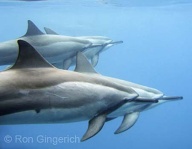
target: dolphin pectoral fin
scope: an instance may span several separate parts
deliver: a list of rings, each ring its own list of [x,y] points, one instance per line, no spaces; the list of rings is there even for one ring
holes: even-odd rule
[[[68,59],[64,61],[63,64],[63,68],[64,70],[68,70],[72,63],[72,60],[70,59]]]
[[[123,120],[120,126],[115,132],[115,134],[118,134],[123,132],[127,130],[133,126],[136,122],[139,116],[139,112],[134,112],[130,114],[127,114],[125,115]]]
[[[44,29],[47,34],[58,35],[56,32],[49,28],[45,27],[44,28]]]
[[[103,110],[97,115],[94,117],[89,121],[89,125],[87,130],[83,137],[82,137],[81,141],[84,141],[94,136],[101,130],[104,125],[104,124],[107,120],[107,115],[118,109],[118,108],[122,106],[128,102],[132,101],[132,99],[125,99],[123,100],[122,100],[110,106]]]
[[[98,64],[99,58],[99,54],[96,54],[96,55],[92,57],[91,62],[93,67],[94,67]]]
[[[84,141],[96,135],[102,128],[103,127],[106,120],[106,114],[102,114],[104,115],[100,115],[93,118],[89,121],[89,125],[87,130],[83,137],[82,137],[81,141]]]

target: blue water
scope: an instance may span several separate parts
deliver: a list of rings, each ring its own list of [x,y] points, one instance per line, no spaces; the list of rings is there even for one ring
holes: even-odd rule
[[[87,122],[83,122],[63,124],[29,125],[0,126],[0,149],[19,149],[23,148],[27,149],[50,148],[69,148],[73,149],[84,148],[91,148],[93,149],[104,148],[150,149],[188,149],[192,148],[192,98],[192,18],[192,4],[190,0],[163,0],[159,1],[141,0],[132,1],[120,0],[84,0],[80,1],[76,0],[72,1],[68,0],[30,2],[8,1],[3,0],[0,4],[0,42],[17,38],[25,34],[27,26],[27,20],[31,19],[42,31],[44,26],[48,27],[63,35],[77,36],[86,35],[97,35],[106,36],[116,40],[124,40],[123,44],[112,47],[107,51],[101,54],[96,70],[100,73],[107,76],[119,78],[159,89],[167,95],[182,95],[185,100],[174,102],[170,102],[145,112],[141,113],[140,117],[136,124],[128,131],[119,135],[114,135],[113,133],[121,123],[121,118],[116,119],[105,124],[101,132],[91,139],[80,144],[79,140],[87,129]],[[58,140],[65,137],[64,141]]]

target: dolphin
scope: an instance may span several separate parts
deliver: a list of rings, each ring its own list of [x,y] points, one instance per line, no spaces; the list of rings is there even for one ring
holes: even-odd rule
[[[99,48],[100,49],[108,45],[100,44],[94,44],[89,40],[85,38],[79,38],[68,36],[45,34],[39,30],[35,24],[32,21],[28,20],[28,28],[26,34],[16,40],[12,40],[0,43],[0,65],[10,65],[14,64],[15,60],[16,60],[18,51],[17,40],[24,40],[28,42],[35,47],[36,50],[47,60],[52,64],[58,68],[67,69],[72,65],[74,65],[75,58],[77,51],[82,51],[80,52],[86,51],[86,54],[89,50],[91,51],[95,51],[94,47],[95,49]],[[99,53],[95,52],[93,52],[92,56],[93,58],[95,53],[96,57],[92,59],[94,66],[98,63],[98,57]]]
[[[50,62],[54,65],[57,65],[58,63],[62,63],[64,69],[68,69],[70,65],[68,61],[69,59],[74,57],[75,56],[77,51],[82,51],[86,49],[87,48],[92,46],[92,43],[87,40],[75,39],[77,38],[55,35],[49,35],[45,34],[38,29],[32,21],[28,20],[28,29],[25,35],[19,38],[19,39],[24,40],[28,42],[32,45]],[[14,63],[17,57],[18,50],[17,41],[18,40],[11,40],[4,42],[0,43],[0,65],[10,65]]]
[[[102,128],[106,122],[118,117],[125,116],[122,123],[115,133],[120,133],[130,128],[136,121],[140,112],[158,105],[163,102],[182,99],[182,96],[168,97],[161,92],[155,89],[113,78],[107,77],[97,73],[84,55],[80,52],[77,53],[77,62],[75,71],[64,70],[56,68],[47,61],[27,42],[22,40],[18,40],[19,52],[16,62],[12,67],[4,71],[0,72],[0,125],[13,124],[26,124],[49,123],[60,123],[75,122],[89,120],[88,129],[80,141],[84,141],[96,135]]]
[[[91,47],[84,51],[83,52],[83,53],[87,58],[91,60],[92,65],[95,67],[98,63],[100,53],[107,50],[109,48],[117,44],[123,43],[123,41],[114,41],[111,39],[107,37],[103,36],[80,36],[76,37],[76,38],[84,40],[88,40],[92,43],[94,44],[92,45],[101,45],[99,46]],[[60,35],[57,33],[51,29],[46,27],[44,27],[45,32],[48,34],[55,35]],[[72,64],[74,65],[76,61],[77,60],[73,59]]]

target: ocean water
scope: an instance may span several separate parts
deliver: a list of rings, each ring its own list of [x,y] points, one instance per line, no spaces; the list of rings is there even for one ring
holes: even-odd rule
[[[108,76],[126,80],[159,89],[167,95],[181,95],[185,98],[180,101],[170,102],[159,106],[145,112],[142,112],[136,124],[130,130],[118,135],[113,134],[120,124],[123,118],[118,118],[105,124],[103,129],[94,137],[80,144],[80,139],[86,130],[88,122],[82,122],[62,124],[22,125],[18,125],[0,126],[0,149],[19,149],[23,148],[27,149],[58,148],[82,149],[90,148],[94,149],[103,148],[152,149],[192,149],[192,98],[192,17],[192,1],[188,0],[160,0],[156,1],[148,0],[82,0],[59,0],[35,1],[31,2],[21,1],[2,0],[0,3],[0,42],[18,38],[25,34],[27,27],[27,20],[31,20],[42,30],[46,26],[63,35],[76,36],[93,35],[106,36],[116,40],[124,40],[123,44],[114,46],[101,54],[99,62],[95,69],[102,74]],[[60,140],[64,138],[64,141]]]

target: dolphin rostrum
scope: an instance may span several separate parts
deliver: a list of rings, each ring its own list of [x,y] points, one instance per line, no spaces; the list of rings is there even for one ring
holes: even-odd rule
[[[86,58],[81,52],[77,52],[77,62],[75,71],[71,71],[58,69],[53,66],[42,57],[30,44],[22,40],[18,40],[19,49],[19,53],[15,64],[9,69],[0,73],[0,125],[10,124],[53,123],[62,123],[89,120],[89,126],[81,141],[84,141],[94,136],[101,130],[105,123],[105,122],[121,116],[125,116],[122,123],[115,133],[120,133],[130,128],[136,121],[140,112],[153,107],[163,102],[180,99],[183,98],[179,96],[173,97],[168,97],[158,90],[129,82],[103,76],[97,73]]]
[[[24,40],[30,43],[42,56],[52,64],[58,68],[67,69],[72,65],[74,64],[75,57],[77,52],[79,51],[81,52],[86,51],[86,53],[90,53],[91,51],[92,62],[94,66],[98,63],[98,57],[99,53],[97,49],[103,49],[103,47],[109,47],[110,43],[100,43],[94,44],[92,43],[92,39],[81,38],[68,36],[45,34],[39,30],[36,26],[32,21],[28,20],[28,29],[25,35],[19,38],[20,40]],[[1,42],[0,45],[0,65],[10,65],[14,64],[15,61],[17,56],[18,51],[17,40],[9,40],[11,41]]]

